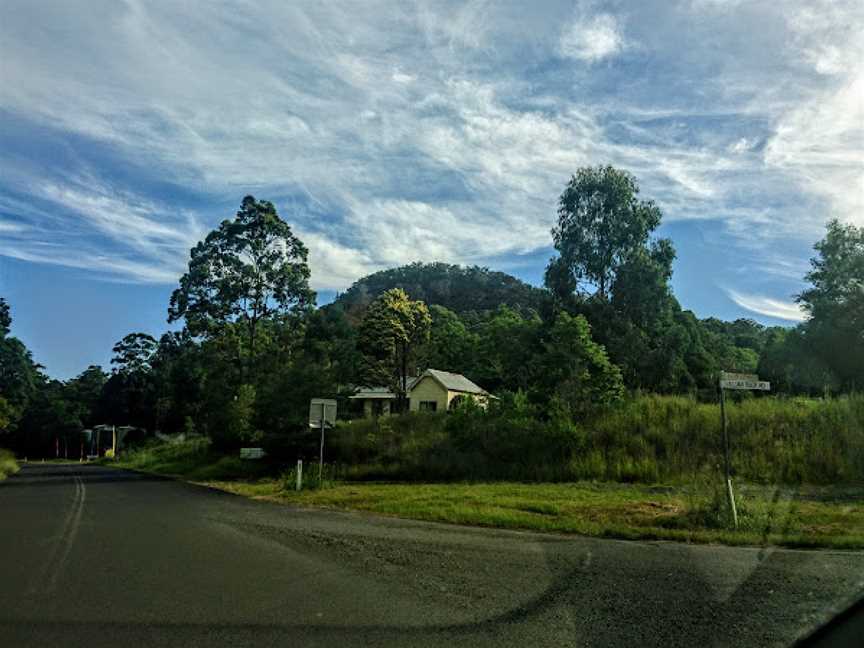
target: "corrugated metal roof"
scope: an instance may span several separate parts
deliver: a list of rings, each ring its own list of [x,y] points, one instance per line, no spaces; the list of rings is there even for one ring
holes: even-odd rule
[[[429,375],[439,381],[444,387],[450,391],[455,391],[467,393],[485,394],[486,393],[483,389],[461,374],[432,369],[427,369],[421,377]]]
[[[380,386],[364,387],[357,388],[357,392],[348,398],[359,399],[395,399],[396,395],[388,387]],[[409,392],[420,378],[421,376],[408,377],[406,385]]]
[[[385,387],[365,387],[359,389],[356,393],[349,397],[352,399],[393,399],[397,396]]]

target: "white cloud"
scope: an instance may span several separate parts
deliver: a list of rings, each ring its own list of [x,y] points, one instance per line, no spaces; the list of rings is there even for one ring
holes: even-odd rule
[[[793,302],[788,302],[761,295],[745,294],[727,288],[727,295],[739,306],[754,313],[788,321],[799,322],[806,319],[806,314],[800,306]]]
[[[618,21],[614,15],[602,13],[588,18],[576,17],[562,32],[559,43],[560,52],[563,56],[591,63],[604,59],[620,52],[624,46],[624,41]]]
[[[27,159],[32,153],[0,148],[0,211],[25,227],[3,251],[142,281],[175,281],[195,240],[232,210],[246,192],[273,201],[310,247],[315,287],[340,288],[367,271],[416,259],[463,262],[533,251],[548,245],[558,196],[569,175],[584,164],[612,163],[637,175],[645,196],[659,200],[668,220],[720,219],[742,248],[753,245],[775,254],[771,271],[784,278],[801,265],[775,251],[778,238],[814,241],[828,216],[864,219],[864,174],[862,170],[861,37],[852,27],[864,19],[857,4],[771,6],[745,2],[726,12],[719,2],[631,4],[626,17],[584,3],[541,12],[486,2],[419,4],[370,3],[360,15],[351,4],[259,2],[238,12],[219,3],[161,5],[88,0],[86,12],[73,2],[48,12],[22,7],[0,14],[0,111],[27,122],[36,135],[45,130],[70,151],[64,159]],[[193,215],[150,186],[178,185],[203,202]],[[603,62],[625,50],[633,53],[633,66],[575,65],[561,56],[588,63]],[[116,159],[146,178],[144,182],[113,172]],[[105,160],[90,158],[91,148],[111,152]]]

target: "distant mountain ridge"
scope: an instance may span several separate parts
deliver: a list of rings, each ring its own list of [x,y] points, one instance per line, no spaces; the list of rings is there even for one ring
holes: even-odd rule
[[[412,299],[425,301],[428,305],[437,304],[458,313],[493,310],[502,304],[521,311],[538,310],[545,292],[505,273],[478,266],[462,266],[440,262],[428,263],[416,262],[411,264],[380,271],[359,279],[334,300],[334,304],[341,306],[349,317],[359,317],[373,300],[384,291],[394,288],[402,288]]]

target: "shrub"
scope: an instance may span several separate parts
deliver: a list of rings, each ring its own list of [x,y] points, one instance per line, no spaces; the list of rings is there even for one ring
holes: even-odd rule
[[[680,396],[638,395],[575,424],[569,417],[568,408],[556,406],[555,398],[542,411],[522,393],[504,393],[485,410],[468,400],[449,414],[423,414],[419,413],[340,424],[332,439],[337,460],[347,465],[347,476],[354,478],[421,480],[469,479],[566,480],[587,479],[645,482],[691,480],[704,474],[716,474],[722,464],[722,439],[718,405]],[[749,481],[771,483],[828,483],[861,481],[864,471],[864,395],[831,399],[732,397],[727,404],[734,475]]]

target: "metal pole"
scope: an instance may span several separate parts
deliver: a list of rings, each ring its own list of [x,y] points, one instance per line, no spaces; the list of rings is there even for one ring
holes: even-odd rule
[[[728,430],[728,424],[725,403],[725,393],[723,387],[719,385],[722,429],[724,449],[724,472],[728,499],[733,519],[734,528],[738,529],[738,522],[737,513],[731,479],[731,471],[730,448]]]
[[[321,419],[320,442],[319,465],[319,487],[322,481],[323,467],[324,439],[325,418],[325,405],[323,402],[321,405]]]

